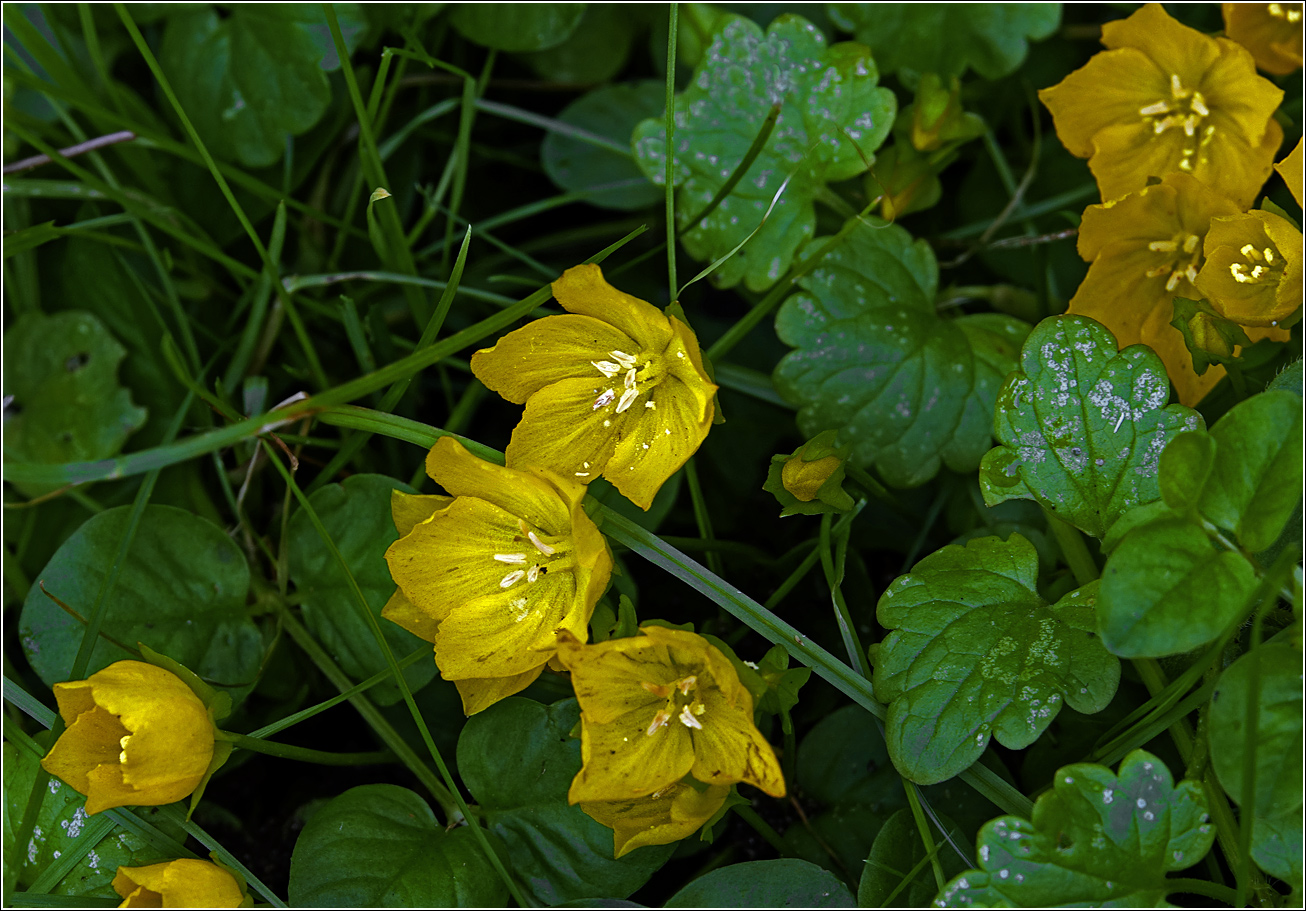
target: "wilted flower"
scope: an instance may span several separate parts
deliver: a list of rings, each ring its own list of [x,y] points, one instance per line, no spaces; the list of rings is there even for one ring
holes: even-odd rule
[[[728,785],[695,786],[690,781],[680,781],[644,797],[618,801],[581,802],[580,807],[589,816],[614,831],[614,857],[619,858],[642,846],[668,844],[681,840],[700,828],[720,810],[730,792]]]
[[[169,804],[190,795],[205,780],[215,753],[215,730],[209,709],[184,681],[170,671],[140,661],[122,660],[82,680],[55,684],[53,688],[61,715],[68,726],[41,763],[44,769],[87,797],[85,811],[90,814],[121,806]]]
[[[1125,20],[1104,24],[1102,42],[1107,48],[1055,86],[1039,92],[1051,112],[1059,136],[1071,154],[1088,159],[1104,202],[1144,188],[1150,178],[1181,171],[1190,174],[1246,209],[1268,177],[1272,161],[1282,140],[1282,128],[1271,118],[1284,93],[1256,73],[1252,55],[1236,42],[1207,36],[1175,21],[1157,4],[1148,4]]]
[[[753,697],[741,682],[728,657],[702,637],[689,632],[645,624],[640,635],[586,646],[568,635],[560,636],[558,658],[569,671],[581,711],[583,766],[569,789],[570,803],[635,800],[668,788],[690,774],[704,784],[727,786],[743,780],[775,796],[785,795],[785,783],[773,750],[753,724]]]
[[[1303,205],[1303,140],[1299,139],[1298,143],[1290,154],[1276,164],[1275,168],[1284,180],[1299,207]]]
[[[1226,37],[1246,47],[1260,69],[1275,75],[1287,75],[1303,65],[1303,5],[1299,3],[1222,3]]]
[[[1252,210],[1245,214],[1214,218],[1204,242],[1205,262],[1194,284],[1220,314],[1244,326],[1278,326],[1299,311],[1302,301],[1302,233],[1284,218],[1265,210]]]
[[[698,449],[713,422],[715,385],[707,377],[695,335],[682,321],[610,286],[596,264],[571,267],[553,285],[554,296],[569,314],[542,318],[503,337],[493,348],[475,352],[471,362],[474,375],[509,401],[527,405],[506,452],[509,466],[546,468],[585,484],[602,475],[631,501],[648,510],[658,489]]]
[[[443,676],[458,686],[467,714],[472,714],[534,682],[557,650],[557,632],[564,631],[583,639],[596,602],[607,586],[612,565],[606,542],[582,508],[585,487],[545,469],[517,470],[482,461],[446,435],[437,441],[427,457],[427,473],[453,497],[395,497],[394,514],[402,537],[387,550],[386,559],[402,595],[387,604],[382,615],[435,644],[435,660]]]
[[[245,884],[226,868],[209,861],[193,859],[179,859],[140,867],[120,866],[112,883],[113,889],[124,899],[119,908],[228,908],[252,906],[252,900],[245,890]]]

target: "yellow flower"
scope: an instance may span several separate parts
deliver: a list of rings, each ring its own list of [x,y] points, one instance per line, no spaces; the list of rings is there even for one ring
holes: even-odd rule
[[[210,713],[198,696],[177,675],[141,661],[126,660],[115,663],[84,680],[55,684],[54,692],[61,715],[68,727],[42,761],[43,768],[85,796],[88,815],[119,806],[168,804],[190,795],[206,777],[215,752],[214,728]]]
[[[618,859],[639,847],[674,843],[690,835],[712,818],[724,803],[730,792],[729,786],[719,785],[707,786],[701,791],[688,782],[677,782],[647,796],[621,801],[581,802],[580,807],[585,813],[603,825],[614,830],[614,857]]]
[[[1299,139],[1298,143],[1290,154],[1274,166],[1284,180],[1299,207],[1303,206],[1303,140]]]
[[[695,453],[713,422],[715,387],[706,374],[695,335],[683,322],[607,284],[598,265],[581,265],[568,270],[553,285],[554,296],[569,314],[542,318],[505,336],[492,348],[475,352],[471,364],[474,374],[487,386],[511,402],[527,405],[506,452],[509,466],[544,467],[585,484],[602,474],[629,500],[648,510],[659,487]]]
[[[1148,345],[1160,356],[1181,403],[1192,407],[1215,386],[1226,371],[1217,365],[1198,377],[1180,332],[1171,325],[1174,297],[1197,299],[1203,295],[1193,286],[1203,265],[1203,242],[1213,218],[1240,214],[1237,206],[1186,174],[1174,173],[1157,184],[1114,202],[1089,207],[1084,213],[1078,237],[1078,252],[1091,264],[1087,275],[1070,302],[1069,312],[1097,320],[1112,331],[1122,348],[1139,342]],[[1248,332],[1252,340],[1267,337],[1285,339],[1288,335],[1278,330]]]
[[[612,563],[604,538],[582,508],[585,487],[545,469],[514,470],[477,459],[451,437],[441,437],[427,455],[427,473],[453,497],[395,497],[394,514],[402,537],[387,550],[386,559],[403,598],[391,599],[382,615],[434,644],[435,660],[443,676],[457,685],[469,715],[530,685],[557,651],[558,630],[583,639],[595,605],[608,584]]]
[[[1088,160],[1104,202],[1146,187],[1148,178],[1186,171],[1244,208],[1248,207],[1268,176],[1272,161],[1282,140],[1282,128],[1271,118],[1284,93],[1256,73],[1252,56],[1237,42],[1209,37],[1175,21],[1157,4],[1148,4],[1125,20],[1105,24],[1102,41],[1107,48],[1056,86],[1040,91],[1040,97],[1051,111],[1059,137],[1072,154]]]
[[[845,462],[851,450],[850,446],[836,445],[837,431],[829,430],[817,435],[790,454],[773,456],[763,489],[775,495],[782,506],[782,517],[797,514],[813,515],[851,510],[855,505],[853,499],[842,487],[845,475]]]
[[[139,867],[120,866],[112,883],[113,889],[124,899],[119,908],[156,908],[165,907],[218,908],[251,907],[252,903],[243,883],[227,869],[212,862],[193,859],[180,859]]]
[[[1261,69],[1275,75],[1287,75],[1303,65],[1303,12],[1301,3],[1223,3],[1222,7],[1226,36],[1248,49]]]
[[[1194,284],[1220,314],[1244,326],[1278,326],[1298,311],[1302,301],[1302,233],[1288,221],[1268,211],[1252,210],[1245,214],[1214,218],[1204,243],[1206,260]]]
[[[785,796],[785,784],[774,751],[753,724],[753,700],[727,657],[702,637],[690,632],[646,625],[639,635],[586,646],[566,634],[559,636],[559,660],[570,672],[581,711],[583,765],[569,789],[569,802],[626,801],[651,795],[681,781],[687,774],[708,785],[728,786],[743,780],[775,796]]]

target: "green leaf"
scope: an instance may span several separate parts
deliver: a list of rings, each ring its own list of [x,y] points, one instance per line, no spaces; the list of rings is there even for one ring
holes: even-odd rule
[[[871,48],[883,71],[889,74],[903,68],[917,73],[934,72],[944,75],[961,75],[969,67],[988,79],[996,79],[1015,71],[1026,57],[1027,39],[1040,40],[1051,36],[1061,24],[1061,3],[920,4],[916,3],[830,3],[826,7],[833,22]]]
[[[630,9],[608,4],[594,4],[587,6],[577,27],[564,42],[552,48],[525,55],[525,60],[542,78],[557,83],[594,84],[605,82],[618,74],[628,59],[638,24]],[[627,141],[634,122],[620,140]]]
[[[1303,891],[1303,808],[1298,808],[1280,816],[1264,817],[1257,815],[1252,833],[1251,854],[1257,865],[1268,873],[1291,884],[1296,895]]]
[[[1159,657],[1188,651],[1213,640],[1240,614],[1256,583],[1255,570],[1243,555],[1219,547],[1198,524],[1180,517],[1164,516],[1131,529],[1114,548],[1104,569],[1098,599],[1098,631],[1107,650],[1120,657]]]
[[[169,15],[158,58],[182,106],[210,152],[217,158],[234,161],[248,167],[267,167],[282,159],[288,137],[301,135],[316,125],[329,107],[332,92],[322,64],[327,55],[319,34],[324,21],[319,6],[292,4],[238,4],[224,10],[222,17],[209,5],[190,6]]]
[[[842,803],[875,803],[899,783],[890,763],[884,740],[876,729],[872,717],[859,706],[847,705],[827,715],[808,732],[799,745],[797,757],[797,777],[801,792],[827,805]]]
[[[33,225],[14,231],[6,232],[3,241],[3,258],[7,259],[12,256],[31,250],[56,239],[67,233],[66,229],[56,227],[54,221],[50,220],[41,224]]]
[[[1302,497],[1303,421],[1301,397],[1288,390],[1273,390],[1246,399],[1224,415],[1209,432],[1218,446],[1209,482],[1203,490],[1199,509],[1209,520],[1235,533],[1240,544],[1253,553],[1267,549],[1279,536]]]
[[[577,29],[585,12],[586,3],[521,4],[517,3],[462,3],[453,10],[450,20],[458,32],[467,39],[488,48],[512,52],[529,52],[545,50],[561,44]]]
[[[674,184],[678,187],[675,216],[682,227],[700,214],[743,159],[775,104],[782,108],[770,139],[733,191],[704,221],[683,236],[684,249],[697,260],[714,261],[730,252],[758,227],[785,180],[790,182],[764,225],[741,251],[712,274],[716,285],[729,288],[742,280],[750,290],[760,291],[774,284],[788,270],[801,243],[815,233],[814,200],[826,182],[844,180],[864,171],[890,130],[897,109],[893,92],[878,86],[878,70],[864,47],[850,42],[828,46],[820,30],[798,15],[782,15],[765,32],[750,20],[729,15],[697,69],[689,88],[676,99]],[[636,160],[647,176],[657,184],[664,185],[667,142],[663,117],[641,122],[633,137]]]
[[[317,490],[309,500],[336,544],[396,656],[408,654],[423,644],[423,640],[382,617],[380,612],[396,589],[383,554],[398,537],[391,514],[390,495],[396,489],[412,493],[410,487],[382,475],[359,474]],[[287,529],[290,577],[301,594],[304,622],[347,674],[360,681],[390,667],[369,625],[361,615],[357,599],[343,569],[326,548],[306,512],[298,511],[292,516]],[[435,677],[435,661],[427,659],[409,666],[403,673],[411,691],[419,690]],[[397,702],[402,698],[398,685],[391,678],[370,690],[371,698],[383,706]]]
[[[625,898],[645,883],[669,858],[675,846],[639,847],[619,860],[613,860],[613,832],[567,802],[567,790],[581,766],[580,741],[568,736],[579,720],[579,705],[571,699],[548,706],[520,697],[510,697],[469,718],[457,745],[457,766],[466,785],[481,808],[489,828],[504,841],[513,860],[513,868],[538,900],[547,904],[595,898]]]
[[[917,563],[912,572],[891,584],[879,601],[877,618],[890,632],[876,653],[873,685],[878,697],[889,704],[886,733],[890,757],[903,775],[923,785],[943,781],[965,770],[981,756],[992,735],[1007,748],[1022,749],[1034,742],[1061,710],[1062,701],[1084,714],[1102,710],[1114,696],[1119,679],[1119,664],[1093,635],[1096,585],[1084,586],[1050,606],[1037,594],[1038,559],[1033,546],[1014,533],[1006,543],[998,538],[975,539],[963,547],[949,545]]]
[[[795,859],[776,859],[735,864],[712,871],[693,881],[666,901],[665,908],[753,907],[801,907],[812,908],[857,907],[848,887],[831,873],[809,862]]]
[[[245,605],[251,576],[243,552],[220,528],[191,512],[168,506],[150,505],[145,507],[116,583],[104,604],[102,632],[131,647],[139,641],[190,668],[208,683],[228,693],[237,704],[251,689],[264,655],[260,631],[250,619]],[[60,546],[38,577],[47,590],[88,619],[97,596],[117,556],[132,507],[126,506],[103,511],[90,519]],[[18,627],[25,654],[39,677],[48,685],[68,680],[84,628],[34,585],[27,595]],[[102,638],[95,644],[87,670],[88,675],[116,661],[136,657]]]
[[[631,210],[647,208],[662,200],[663,191],[650,183],[631,157],[562,133],[551,132],[545,137],[541,150],[541,162],[550,179],[562,189],[574,192],[603,189],[586,199],[591,204],[605,208]],[[579,129],[627,144],[639,121],[662,112],[665,101],[665,89],[661,82],[651,81],[603,86],[582,96],[563,109],[557,119]]]
[[[1082,531],[1099,538],[1130,508],[1159,499],[1157,468],[1162,449],[1179,433],[1205,428],[1200,414],[1179,404],[1166,406],[1170,388],[1164,365],[1151,349],[1139,344],[1118,352],[1115,337],[1103,325],[1082,316],[1059,316],[1042,321],[1027,338],[1021,353],[1021,370],[1007,380],[998,399],[994,427],[1000,445],[985,455],[979,479],[986,504],[992,505],[1013,498],[1033,499]]]
[[[938,890],[930,864],[924,865],[906,887],[901,888],[909,873],[926,857],[927,853],[911,810],[902,808],[889,818],[879,832],[865,861],[858,888],[857,900],[860,907],[927,907]],[[946,876],[953,876],[965,869],[965,865],[937,828],[931,825],[931,835],[937,849],[937,856]],[[952,840],[960,846],[966,838],[950,820],[942,819]]]
[[[1298,359],[1289,364],[1278,374],[1274,377],[1266,387],[1267,391],[1282,389],[1294,392],[1300,399],[1303,395],[1303,359]]]
[[[778,363],[774,376],[777,392],[799,407],[798,424],[808,438],[825,429],[838,428],[840,441],[853,447],[852,460],[863,467],[874,465],[888,484],[898,487],[918,486],[933,478],[943,464],[957,471],[974,471],[991,441],[991,415],[1003,377],[1015,367],[1015,353],[1029,327],[1017,320],[994,313],[944,321],[934,310],[939,270],[929,246],[899,227],[866,218],[797,283],[805,290],[786,299],[776,318],[776,330],[782,341],[797,348]],[[817,239],[806,249],[817,250],[825,239]]]
[[[1162,453],[1158,471],[1158,484],[1162,499],[1166,506],[1178,511],[1195,510],[1216,458],[1217,444],[1210,434],[1202,432],[1182,433],[1170,441]]]
[[[1220,783],[1235,803],[1242,804],[1245,784],[1245,754],[1250,748],[1255,754],[1255,810],[1258,816],[1280,816],[1299,809],[1303,800],[1302,777],[1303,705],[1301,652],[1289,644],[1269,643],[1238,659],[1222,673],[1210,705],[1210,758]],[[1249,691],[1259,676],[1259,693],[1256,730],[1249,730]]]
[[[30,313],[18,319],[4,334],[4,458],[26,462],[55,463],[98,460],[118,453],[129,435],[145,424],[146,410],[133,404],[130,392],[118,384],[118,367],[127,352],[94,315],[81,311],[64,311],[50,315]],[[22,488],[32,495],[46,491]]]
[[[373,784],[354,787],[333,799],[311,817],[296,842],[291,862],[288,900],[293,907],[438,907],[505,906],[508,892],[469,827],[447,831],[438,822],[425,800],[410,790],[390,784]]]
[[[1167,892],[1166,873],[1190,868],[1206,855],[1215,837],[1208,820],[1206,799],[1199,783],[1185,780],[1176,787],[1164,762],[1138,749],[1121,761],[1118,778],[1103,766],[1085,763],[1062,767],[1055,776],[1053,790],[1038,797],[1030,822],[1015,816],[1003,816],[984,825],[977,842],[981,869],[968,871],[953,879],[936,899],[939,906],[1024,907],[1080,906],[1149,907],[1161,905]]]

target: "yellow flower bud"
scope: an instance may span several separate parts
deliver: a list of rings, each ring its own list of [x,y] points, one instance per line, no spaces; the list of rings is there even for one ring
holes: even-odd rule
[[[782,515],[845,512],[853,508],[853,499],[842,488],[846,461],[852,447],[837,444],[837,431],[829,430],[816,435],[791,455],[774,455],[764,489],[776,496],[783,507]]]
[[[215,730],[207,707],[177,675],[142,661],[124,660],[115,663],[84,680],[55,684],[54,692],[61,715],[68,727],[42,761],[44,769],[87,797],[86,812],[92,814],[118,806],[168,804],[190,795],[204,780],[214,756]]]
[[[211,908],[248,907],[253,904],[242,883],[228,870],[212,862],[193,859],[179,859],[141,867],[119,867],[112,884],[114,889],[124,899],[119,908],[199,907]]]

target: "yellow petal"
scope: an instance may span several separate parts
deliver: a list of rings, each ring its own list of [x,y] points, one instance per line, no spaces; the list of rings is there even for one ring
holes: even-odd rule
[[[531,396],[521,420],[514,430],[506,452],[507,464],[515,466],[539,466],[580,483],[587,483],[600,475],[616,447],[618,440],[637,419],[642,417],[640,404],[618,415],[610,406],[620,386],[620,378],[604,385],[602,376],[596,373],[596,379],[569,379],[558,382]],[[611,393],[608,407],[595,407],[595,401],[606,392]]]
[[[568,799],[572,804],[584,801],[631,799],[650,794],[683,778],[694,764],[694,751],[688,728],[674,720],[649,733],[649,719],[633,712],[612,724],[582,724],[582,769],[575,778],[569,790]]]
[[[435,495],[414,495],[393,489],[391,496],[392,518],[400,537],[407,535],[415,525],[429,518],[437,511],[452,502],[450,497]]]
[[[382,609],[382,617],[398,625],[422,639],[434,643],[440,620],[436,616],[415,606],[404,594],[402,589],[396,589]]]
[[[624,496],[643,509],[649,509],[658,490],[699,448],[711,427],[713,410],[710,397],[704,404],[701,389],[693,389],[676,379],[669,377],[649,394],[644,401],[635,404],[636,418],[626,422],[623,433],[602,473]]]
[[[544,667],[543,665],[515,676],[477,679],[462,679],[454,681],[461,698],[465,715],[471,716],[501,700],[522,691],[539,677]]]
[[[1180,74],[1183,85],[1190,86],[1196,83],[1191,74],[1202,72],[1213,63],[1219,52],[1215,40],[1180,23],[1169,15],[1159,3],[1148,3],[1125,19],[1108,22],[1102,26],[1102,44],[1110,49],[1132,47],[1141,50],[1168,78],[1171,73]]]
[[[575,482],[532,471],[522,471],[494,464],[481,459],[468,452],[457,440],[447,436],[439,438],[428,454],[426,464],[428,475],[455,497],[476,497],[494,505],[504,511],[552,534],[562,534],[570,527],[572,507],[584,499],[584,488]],[[534,467],[543,463],[526,463]]]
[[[471,360],[472,371],[486,386],[511,402],[522,404],[534,393],[562,379],[574,378],[603,377],[603,371],[596,365],[613,363],[613,351],[633,355],[640,347],[637,342],[608,322],[584,315],[559,315],[538,319],[504,336],[493,348],[476,351]]]
[[[1261,69],[1276,75],[1287,75],[1303,65],[1303,36],[1300,4],[1223,3],[1222,8],[1226,35],[1248,49]],[[1271,6],[1278,6],[1277,15],[1271,14]],[[1293,11],[1297,14],[1295,22],[1288,17]]]
[[[638,714],[646,726],[665,700],[643,687],[644,682],[659,687],[673,683],[681,675],[668,658],[665,648],[649,653],[659,647],[640,636],[613,640],[586,648],[576,636],[559,636],[558,659],[571,674],[573,687],[586,719],[593,724],[611,724],[632,713]]]
[[[600,266],[592,264],[582,264],[568,270],[551,285],[555,298],[568,312],[593,317],[615,327],[643,348],[658,351],[663,350],[671,340],[672,332],[666,316],[654,306],[617,289],[605,281]]]
[[[695,760],[692,773],[698,780],[711,784],[726,784],[743,781],[756,786],[775,797],[784,797],[786,792],[782,771],[772,748],[752,724],[751,703],[747,714],[736,708],[728,708],[709,701],[707,711],[699,718],[703,728],[692,732]]]
[[[1094,154],[1094,136],[1111,125],[1140,123],[1139,110],[1170,93],[1169,75],[1139,49],[1126,47],[1095,54],[1083,68],[1071,73],[1055,86],[1040,90],[1039,97],[1051,112],[1058,136],[1069,151],[1078,157],[1088,158]]]
[[[687,784],[677,783],[651,795],[624,801],[593,802],[581,803],[581,808],[587,815],[614,831],[614,857],[618,859],[639,847],[674,843],[690,835],[715,815],[731,792],[727,786],[709,786],[701,792]]]
[[[1302,296],[1302,233],[1286,220],[1268,211],[1253,210],[1241,215],[1213,219],[1205,243],[1206,259],[1196,283],[1199,290],[1221,314],[1245,326],[1276,326],[1300,309]]]
[[[83,795],[90,794],[89,773],[102,764],[117,767],[121,750],[121,739],[130,734],[117,717],[100,707],[93,705],[72,718],[68,728],[42,760],[41,764],[44,769]],[[54,689],[62,710],[69,684],[55,684]],[[89,694],[89,687],[81,691]]]
[[[1299,207],[1303,205],[1303,140],[1299,138],[1299,141],[1290,154],[1274,166],[1287,185]]]
[[[152,893],[162,901],[162,907],[240,907],[245,897],[240,885],[232,874],[211,862],[193,859],[180,859],[141,867],[119,867],[113,882],[114,889],[122,896],[131,900],[133,904],[123,903],[124,907],[158,907],[161,905],[141,903],[150,899],[148,893]]]

